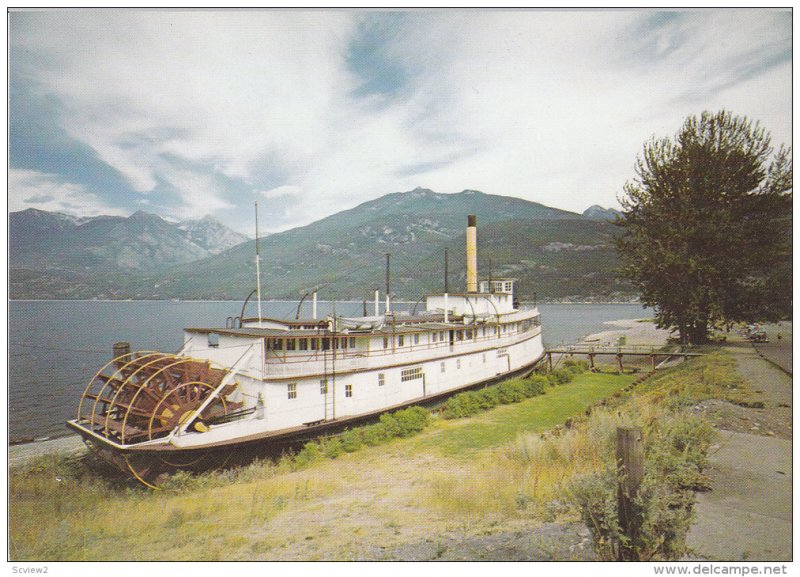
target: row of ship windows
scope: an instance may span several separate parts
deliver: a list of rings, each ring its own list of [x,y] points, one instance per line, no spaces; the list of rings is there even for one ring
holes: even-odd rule
[[[324,337],[320,338],[265,338],[266,350],[283,351],[281,350],[292,351],[322,350],[339,349],[343,350],[356,348],[356,337]],[[499,334],[505,334],[516,331],[525,332],[541,324],[538,316],[530,320],[499,326]],[[459,341],[477,339],[480,329],[461,329],[453,331],[453,339]],[[447,341],[449,331],[430,332],[430,342],[434,343]],[[420,334],[416,333],[409,336],[409,344],[420,345]],[[406,335],[397,335],[397,347],[406,346]],[[392,341],[392,336],[383,336],[383,348],[388,349]],[[481,337],[486,337],[492,331],[485,326],[480,328]]]
[[[424,379],[424,374],[421,366],[401,370],[401,382],[406,382],[420,379]],[[289,400],[297,398],[297,383],[289,383],[287,386],[287,395]],[[320,394],[324,395],[328,394],[328,379],[320,379]],[[353,396],[353,389],[352,384],[345,384],[345,397],[350,398]],[[384,386],[386,381],[385,373],[378,373],[378,386]],[[441,361],[440,368],[441,373],[446,373],[446,361]],[[456,369],[461,370],[461,359],[456,359]],[[498,352],[498,356],[504,356],[506,350],[501,348]],[[487,358],[485,351],[482,355],[482,362],[486,364]]]
[[[265,339],[267,350],[274,350],[279,351],[283,350],[292,351],[298,350],[303,351],[310,350],[314,351],[319,350],[341,349],[356,348],[356,337],[325,337],[321,338],[271,338]]]

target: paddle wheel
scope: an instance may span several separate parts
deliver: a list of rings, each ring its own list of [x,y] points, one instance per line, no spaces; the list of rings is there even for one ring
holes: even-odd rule
[[[216,367],[209,361],[151,351],[124,352],[103,366],[88,384],[80,400],[76,424],[102,438],[83,435],[89,446],[101,457],[123,470],[130,471],[138,480],[151,487],[173,469],[207,466],[212,454],[207,452],[182,452],[170,450],[169,437],[180,431],[200,433],[207,432],[210,426],[234,417],[239,413],[244,403],[238,399],[238,384],[227,369]]]

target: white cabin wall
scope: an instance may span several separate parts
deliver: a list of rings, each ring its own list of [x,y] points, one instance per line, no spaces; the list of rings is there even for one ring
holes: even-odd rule
[[[234,366],[246,352],[251,351],[250,359],[242,370],[252,376],[260,377],[263,363],[263,339],[252,337],[231,336],[222,334],[218,334],[218,346],[209,346],[208,335],[203,333],[194,333],[185,332],[185,344],[182,354],[198,359],[207,359],[223,367],[230,368]]]

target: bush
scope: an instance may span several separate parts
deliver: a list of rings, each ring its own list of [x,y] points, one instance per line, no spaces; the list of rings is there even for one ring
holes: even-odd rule
[[[477,392],[477,398],[479,405],[482,410],[486,410],[495,407],[501,403],[500,399],[500,395],[497,387],[487,387]]]
[[[535,375],[525,381],[526,396],[531,397],[545,394],[549,381],[545,376]]]
[[[498,389],[500,402],[503,404],[509,404],[519,402],[526,398],[524,383],[517,381],[507,381],[500,384]]]
[[[428,423],[429,419],[429,412],[421,407],[413,406],[393,413],[394,417],[400,428],[399,436],[406,437],[423,430]]]
[[[331,437],[320,440],[320,452],[327,458],[334,459],[344,452],[342,441],[338,438],[334,437]]]
[[[383,427],[379,424],[372,425],[368,425],[362,429],[362,437],[363,443],[369,446],[374,446],[379,444],[386,440],[385,431]]]
[[[557,369],[548,374],[548,378],[552,385],[561,385],[566,384],[570,382],[574,379],[574,374],[570,370],[565,368],[560,368],[562,369]]]
[[[713,439],[713,429],[699,418],[691,416],[678,416],[654,423],[650,429],[646,444],[644,477],[633,505],[636,525],[632,535],[624,535],[619,522],[617,508],[617,479],[615,467],[610,465],[604,473],[585,476],[573,481],[567,491],[571,501],[577,505],[586,524],[590,528],[597,552],[604,560],[672,560],[682,558],[686,553],[686,536],[691,525],[695,489],[701,488],[708,482],[703,474],[707,452]]]
[[[574,374],[580,374],[589,370],[589,364],[587,360],[566,359],[563,364],[564,368],[568,370]]]
[[[347,430],[340,436],[341,446],[342,450],[349,453],[358,450],[362,444],[362,439],[358,432],[351,430]]]
[[[505,381],[497,385],[493,385],[480,390],[463,392],[450,397],[443,405],[442,414],[444,418],[451,419],[467,417],[502,404],[507,404],[519,402],[528,398],[544,394],[548,385],[555,382],[543,375],[537,374],[527,379],[516,379]],[[571,372],[561,369],[557,377],[560,381],[569,382],[573,377]]]
[[[443,412],[443,416],[448,419],[460,418],[470,416],[480,412],[481,408],[481,395],[477,392],[470,391],[458,394],[448,399],[444,406]]]
[[[379,423],[383,431],[385,439],[391,438],[399,436],[402,430],[400,425],[394,415],[394,413],[385,413],[380,416]]]
[[[306,443],[300,451],[295,455],[294,459],[295,465],[299,468],[305,467],[323,456],[319,443],[315,441],[311,441]]]

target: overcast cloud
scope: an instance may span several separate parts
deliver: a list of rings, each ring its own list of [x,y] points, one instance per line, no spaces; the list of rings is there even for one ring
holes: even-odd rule
[[[519,197],[579,213],[592,204],[614,206],[624,183],[632,177],[635,158],[650,135],[672,136],[687,115],[724,108],[760,121],[777,143],[791,144],[791,14],[788,10],[636,11],[458,11],[434,12],[304,11],[118,11],[12,12],[10,20],[11,60],[10,89],[11,148],[9,203],[11,211],[32,207],[81,215],[130,213],[141,208],[174,219],[210,214],[238,230],[252,234],[252,202],[259,199],[264,223],[273,231],[304,224],[385,194],[421,186],[441,192],[457,192],[466,188]]]

